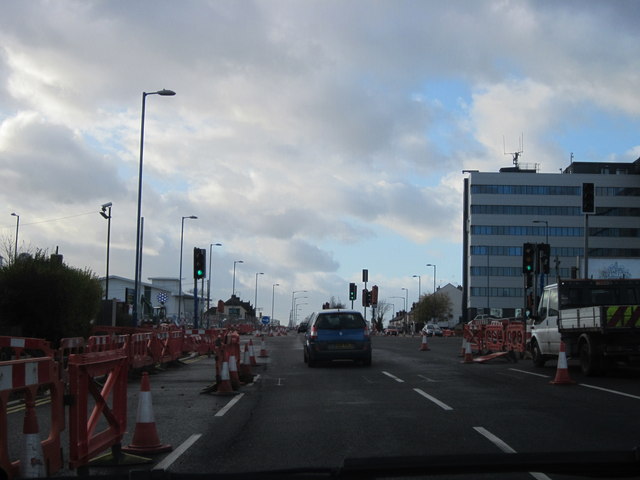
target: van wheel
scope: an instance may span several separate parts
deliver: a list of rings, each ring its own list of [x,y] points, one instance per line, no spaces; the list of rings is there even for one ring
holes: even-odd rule
[[[534,338],[531,342],[531,350],[532,358],[533,362],[536,367],[543,367],[546,361],[546,359],[543,355],[536,340]]]
[[[599,352],[595,341],[587,335],[583,335],[580,342],[579,353],[580,363],[583,374],[587,376],[595,376],[603,373],[603,365],[604,367],[603,359]]]

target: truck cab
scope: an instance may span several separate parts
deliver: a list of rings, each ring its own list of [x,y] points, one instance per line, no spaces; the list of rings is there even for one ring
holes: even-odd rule
[[[559,311],[559,305],[558,284],[553,284],[545,287],[539,302],[537,314],[534,318],[531,328],[531,335],[530,348],[533,361],[536,366],[544,366],[546,361],[558,355],[560,347],[561,336],[558,329]]]

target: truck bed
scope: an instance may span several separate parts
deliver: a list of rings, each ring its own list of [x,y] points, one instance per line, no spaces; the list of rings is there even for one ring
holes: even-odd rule
[[[597,331],[602,333],[609,332],[626,331],[640,329],[640,306],[634,305],[622,305],[620,306],[597,306],[566,309],[561,310],[559,315],[558,328],[561,333],[569,333],[574,331],[587,332]]]

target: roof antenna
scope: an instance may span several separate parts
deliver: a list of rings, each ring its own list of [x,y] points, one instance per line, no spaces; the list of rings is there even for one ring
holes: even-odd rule
[[[505,139],[503,134],[503,151],[505,155],[510,154],[508,155],[512,155],[513,163],[516,168],[518,168],[519,167],[518,162],[519,158],[523,153],[523,133],[521,133],[521,135],[519,139],[519,147],[518,151],[514,152],[506,152]]]

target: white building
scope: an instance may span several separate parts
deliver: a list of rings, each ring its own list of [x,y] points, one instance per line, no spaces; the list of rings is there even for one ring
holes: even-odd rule
[[[640,277],[640,159],[630,163],[600,163],[574,162],[560,173],[538,173],[537,169],[518,166],[502,169],[496,173],[471,171],[464,182],[463,295],[463,317],[468,320],[481,313],[489,313],[499,316],[519,316],[528,307],[524,293],[530,294],[532,289],[527,289],[523,272],[523,243],[550,243],[550,274],[535,280],[536,289],[558,277],[567,278],[577,271],[578,277],[598,278],[608,268]],[[582,212],[582,183],[593,183],[595,187],[595,214],[588,215],[587,269],[584,264],[585,250],[585,216]]]

